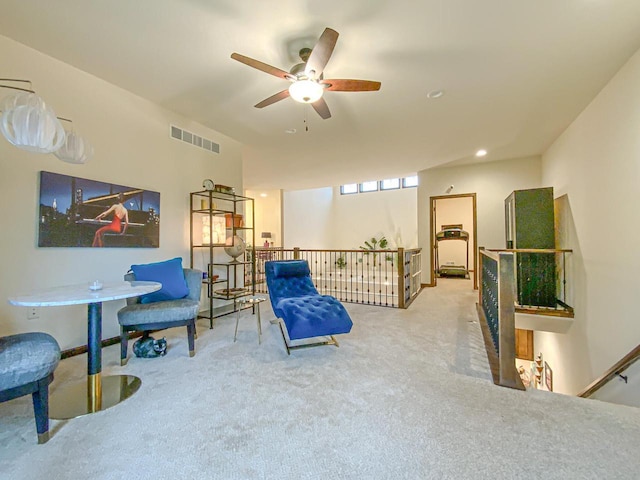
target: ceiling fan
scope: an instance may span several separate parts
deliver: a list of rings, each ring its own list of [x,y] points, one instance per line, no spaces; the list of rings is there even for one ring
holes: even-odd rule
[[[331,113],[323,96],[324,90],[333,91],[356,92],[361,91],[376,91],[380,89],[381,83],[376,81],[345,79],[323,79],[323,71],[333,52],[339,34],[331,28],[326,28],[313,48],[302,48],[299,53],[302,62],[293,66],[289,72],[280,69],[237,53],[232,53],[231,58],[259,70],[291,82],[289,88],[277,93],[255,105],[256,108],[262,108],[289,97],[301,103],[309,103],[323,119],[331,118]]]

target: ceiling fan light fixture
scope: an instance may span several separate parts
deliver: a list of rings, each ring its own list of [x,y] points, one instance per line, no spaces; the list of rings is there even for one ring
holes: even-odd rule
[[[21,92],[5,98],[0,104],[0,131],[10,143],[21,149],[37,153],[52,153],[59,149],[65,142],[65,130],[52,109],[36,93]]]
[[[289,95],[296,101],[302,103],[314,103],[322,97],[324,89],[318,82],[306,79],[308,80],[299,80],[293,83],[289,87]]]
[[[73,131],[65,131],[66,135],[65,141],[63,144],[54,154],[57,158],[65,162],[73,164],[84,164],[93,156],[94,150],[87,140]]]
[[[232,59],[273,76],[292,82],[288,89],[279,92],[257,103],[254,108],[263,108],[290,97],[296,102],[311,104],[316,113],[324,120],[331,118],[331,113],[327,104],[323,97],[324,91],[359,92],[379,91],[381,83],[376,81],[349,79],[338,79],[328,80],[324,79],[324,70],[332,54],[339,35],[335,30],[327,27],[323,32],[313,48],[303,48],[298,52],[302,62],[294,65],[289,72],[235,52],[230,55]],[[308,131],[307,124],[304,131]]]

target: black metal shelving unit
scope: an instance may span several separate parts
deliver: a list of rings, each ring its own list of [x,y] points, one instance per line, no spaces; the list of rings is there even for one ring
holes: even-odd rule
[[[254,198],[214,190],[193,191],[190,195],[190,266],[194,269],[194,258],[199,251],[202,255],[203,266],[206,276],[203,281],[207,291],[208,309],[199,313],[199,318],[209,318],[210,328],[213,328],[215,318],[235,312],[241,307],[237,301],[241,297],[255,294],[255,221]],[[230,260],[224,249],[235,244],[239,236],[247,245],[246,251],[239,256],[237,260]],[[248,209],[251,213],[250,218],[246,218]],[[233,239],[227,244],[229,238]]]

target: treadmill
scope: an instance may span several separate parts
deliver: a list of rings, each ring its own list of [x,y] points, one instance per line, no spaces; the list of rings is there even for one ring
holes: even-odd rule
[[[469,278],[469,272],[468,268],[469,262],[469,233],[463,230],[461,224],[457,224],[453,225],[441,225],[442,230],[437,233],[435,238],[436,242],[435,257],[436,273],[438,277],[450,277]],[[451,241],[449,240],[465,241],[466,245],[466,265],[439,265],[439,251],[438,244],[442,241]]]

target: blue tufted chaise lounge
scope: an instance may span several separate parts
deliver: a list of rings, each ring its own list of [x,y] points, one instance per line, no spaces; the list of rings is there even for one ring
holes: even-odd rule
[[[61,353],[59,346],[54,338],[45,333],[33,332],[0,337],[0,402],[7,401],[24,395],[31,394],[33,403],[38,437],[38,443],[46,443],[49,438],[48,397],[48,388],[53,378],[53,373],[59,362]]]
[[[353,324],[344,306],[333,296],[319,294],[312,282],[309,267],[306,260],[265,261],[265,270],[268,289],[272,307],[276,317],[283,319],[279,324],[288,355],[292,349],[321,345],[332,345],[339,346],[333,335],[349,333]],[[288,342],[282,327],[283,322],[286,328],[288,336],[290,341],[316,337],[331,337],[328,341],[309,343],[293,346]]]
[[[160,330],[180,326],[187,326],[189,356],[193,357],[195,353],[195,336],[196,332],[195,323],[199,309],[202,280],[202,272],[196,269],[182,268],[188,290],[188,294],[184,298],[146,303],[141,303],[140,297],[127,299],[127,306],[118,311],[117,315],[121,330],[121,365],[127,364],[128,332],[133,331],[147,331]],[[124,276],[126,281],[131,281],[137,279],[133,273],[128,273]]]

